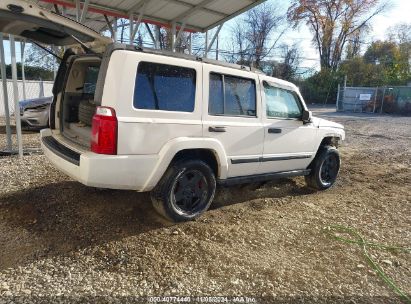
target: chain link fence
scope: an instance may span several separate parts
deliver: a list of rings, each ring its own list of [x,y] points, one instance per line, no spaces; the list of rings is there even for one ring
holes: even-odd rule
[[[53,81],[36,81],[26,80],[25,83],[26,99],[37,98],[47,96],[52,96]],[[10,115],[14,114],[14,100],[13,85],[12,80],[7,80],[8,103],[9,105]],[[4,100],[3,87],[4,86],[0,85],[0,117],[5,116]],[[18,88],[19,100],[24,100],[23,89],[23,82],[20,80],[17,81]]]
[[[359,112],[368,113],[381,113],[405,115],[411,115],[411,87],[400,86],[396,87],[344,87],[338,91],[337,98],[337,110],[340,111]]]

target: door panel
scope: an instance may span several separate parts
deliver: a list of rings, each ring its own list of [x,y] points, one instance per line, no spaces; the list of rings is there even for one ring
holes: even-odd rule
[[[260,173],[265,173],[304,169],[308,166],[315,154],[314,150],[315,148],[313,137],[316,135],[317,129],[311,124],[306,124],[304,125],[302,121],[296,120],[267,119],[264,123],[265,135],[263,157],[260,167]],[[271,129],[275,129],[277,132],[270,132]]]
[[[262,155],[264,137],[264,133],[261,118],[261,98],[259,88],[258,78],[256,74],[243,71],[234,71],[228,68],[206,64],[203,64],[203,137],[218,139],[223,145],[227,155],[228,166],[228,177],[242,176],[254,174],[257,174],[259,169],[259,162]],[[255,107],[251,109],[250,105],[246,101],[256,99]],[[214,75],[224,75],[230,80],[226,81]],[[240,80],[236,81],[236,77],[244,78],[244,81]],[[250,81],[255,84],[255,87],[249,86]],[[219,78],[224,85],[219,85]],[[213,75],[210,82],[210,74]],[[226,89],[222,87],[230,86]],[[217,93],[221,90],[221,94]]]
[[[305,125],[301,119],[304,104],[301,101],[301,97],[297,94],[296,90],[291,87],[286,87],[281,84],[269,83],[262,77],[261,81],[263,110],[264,138],[264,143],[263,154],[259,170],[260,173],[267,173],[306,169],[315,156],[317,129],[310,123]]]

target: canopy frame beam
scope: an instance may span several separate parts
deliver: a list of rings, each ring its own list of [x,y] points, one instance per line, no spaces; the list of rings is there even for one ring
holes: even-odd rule
[[[83,8],[81,13],[79,21],[80,23],[84,23],[88,10],[88,5],[89,7],[90,0],[85,0],[83,4]]]
[[[129,10],[130,38],[130,44],[132,44],[134,40],[138,30],[143,18],[148,1],[149,0],[143,0],[138,3],[133,8]],[[139,11],[138,17],[134,25],[134,13],[135,11]]]
[[[214,34],[209,44],[208,45],[208,41],[205,43],[207,43],[206,48],[206,54],[208,54],[208,53],[211,49],[211,48],[219,34],[223,26],[223,24],[222,24],[218,26],[217,30]]]
[[[155,49],[158,49],[157,45],[158,45],[156,38],[153,33],[151,29],[147,23],[144,23],[144,24],[149,35],[153,43]]]

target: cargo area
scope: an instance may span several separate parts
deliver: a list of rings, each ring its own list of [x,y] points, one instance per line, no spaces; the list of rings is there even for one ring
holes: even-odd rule
[[[94,98],[101,61],[100,57],[92,57],[88,56],[86,57],[74,58],[72,63],[66,76],[65,86],[63,92],[60,107],[57,107],[61,114],[56,116],[60,118],[60,130],[65,137],[86,148],[90,148],[90,143],[92,119],[96,108],[99,104]]]

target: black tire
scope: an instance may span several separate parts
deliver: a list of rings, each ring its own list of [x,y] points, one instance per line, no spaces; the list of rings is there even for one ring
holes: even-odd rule
[[[324,190],[329,188],[334,185],[338,175],[340,167],[340,158],[338,150],[334,147],[330,146],[321,147],[312,163],[310,164],[309,168],[311,171],[309,175],[305,176],[305,179],[308,187],[318,190]]]
[[[155,188],[151,191],[151,198],[153,205],[157,212],[167,219],[174,222],[188,221],[196,218],[208,209],[214,197],[216,188],[216,179],[214,174],[210,167],[205,162],[198,160],[188,160],[186,161],[178,161],[170,165],[166,172]]]
[[[87,125],[87,126],[91,126],[92,124],[92,119],[94,115],[96,110],[96,106],[87,101],[81,101],[79,105],[78,116],[79,121]]]

